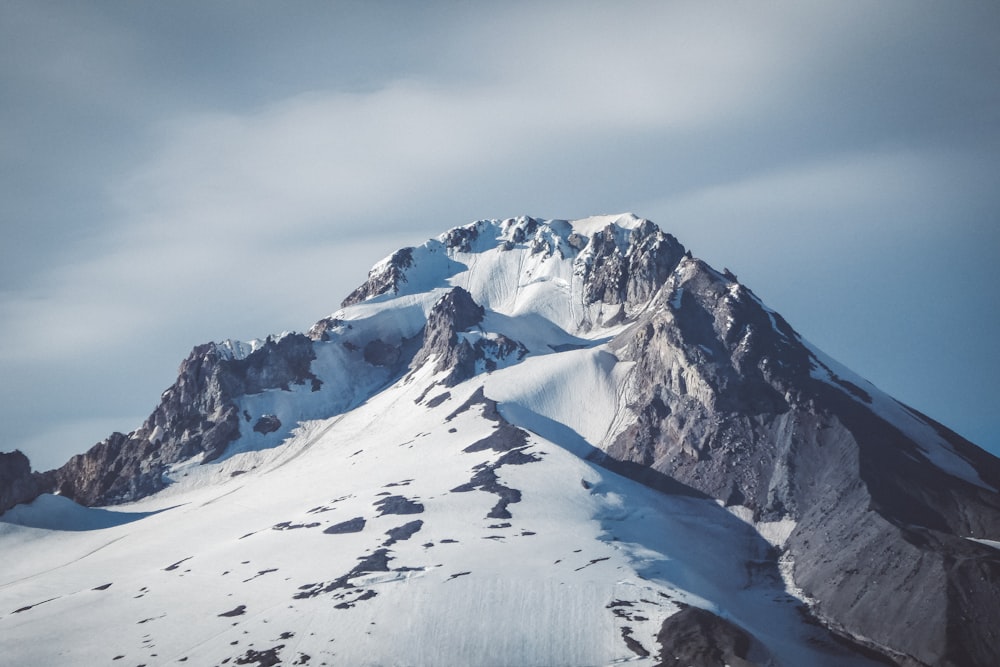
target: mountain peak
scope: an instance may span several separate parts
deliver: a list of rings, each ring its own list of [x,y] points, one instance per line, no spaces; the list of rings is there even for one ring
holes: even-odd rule
[[[859,644],[901,665],[997,665],[1000,573],[1000,461],[920,413],[903,406],[811,345],[728,270],[718,272],[648,220],[622,213],[570,221],[527,217],[476,221],[385,257],[333,313],[302,334],[197,346],[147,422],[129,434],[116,433],[54,472],[31,474],[21,456],[0,457],[0,472],[19,484],[7,506],[47,490],[63,493],[65,502],[16,507],[6,516],[41,528],[59,524],[35,513],[64,512],[70,499],[87,506],[139,502],[141,517],[101,516],[89,523],[119,532],[94,559],[133,559],[149,572],[157,554],[129,551],[142,540],[115,541],[141,523],[164,531],[164,542],[191,545],[166,572],[191,559],[199,577],[262,560],[242,585],[273,571],[262,562],[281,561],[297,587],[218,587],[242,601],[211,617],[233,619],[249,607],[279,611],[305,653],[327,651],[298,621],[318,612],[312,600],[335,600],[338,661],[354,663],[370,648],[379,662],[407,662],[406,648],[425,645],[453,652],[437,664],[587,664],[658,658],[685,657],[694,646],[740,661],[829,665],[870,664]],[[469,653],[470,609],[459,598],[510,621],[528,605],[549,623],[527,654],[490,628],[475,630],[487,653]],[[206,662],[245,661],[288,646],[262,642],[273,626],[263,615],[245,655],[224,654],[225,627],[187,647],[170,619],[161,640]],[[18,583],[48,576],[38,571],[1,587],[14,603],[34,589]],[[155,595],[159,605],[136,623],[173,618],[175,604]],[[208,587],[187,593],[207,605],[233,605]],[[203,545],[184,540],[190,524],[214,529]],[[86,566],[74,566],[70,588],[85,590]],[[409,611],[413,629],[386,622],[400,609]],[[54,623],[75,606],[45,605]],[[423,622],[428,603],[442,636]],[[181,582],[157,580],[164,590],[187,590]],[[295,560],[285,559],[287,538],[294,544]],[[22,650],[25,664],[41,655]]]

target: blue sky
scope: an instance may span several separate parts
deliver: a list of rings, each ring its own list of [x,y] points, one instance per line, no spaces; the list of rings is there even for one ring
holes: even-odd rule
[[[658,3],[58,2],[0,1],[0,451],[22,448],[44,470],[110,434],[139,427],[194,344],[303,329],[334,310],[376,259],[474,219],[520,215],[568,218],[627,210],[653,220],[710,263],[730,269],[811,341],[885,390],[990,450],[1000,454],[1000,356],[995,342],[1000,320],[1000,6],[992,3],[873,0],[869,2]]]

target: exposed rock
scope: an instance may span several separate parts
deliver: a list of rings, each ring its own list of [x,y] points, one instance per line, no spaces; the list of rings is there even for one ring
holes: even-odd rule
[[[373,504],[378,508],[379,516],[390,514],[397,515],[404,515],[422,513],[425,507],[420,503],[402,496],[388,496]]]
[[[289,390],[292,385],[305,385],[316,391],[320,382],[309,370],[315,355],[311,340],[302,334],[290,334],[279,338],[271,338],[244,356],[235,355],[231,346],[211,343],[196,347],[181,365],[177,381],[163,393],[160,403],[141,428],[129,434],[115,433],[83,454],[74,456],[60,468],[44,474],[46,490],[56,491],[84,505],[114,504],[138,499],[166,487],[163,473],[171,464],[201,455],[204,462],[216,460],[240,434],[240,415],[235,402],[238,397],[273,389]],[[255,430],[271,428],[280,420],[258,420]]]
[[[280,429],[282,424],[276,415],[262,415],[256,422],[253,427],[253,431],[263,434],[266,434],[274,432]]]
[[[444,239],[446,247],[457,250],[461,252],[470,252],[472,249],[472,243],[479,237],[479,231],[477,222],[472,224],[455,228],[446,233]]]
[[[423,336],[423,345],[412,361],[410,367],[415,370],[432,358],[436,358],[435,372],[448,370],[449,374],[443,383],[447,386],[452,386],[474,375],[477,355],[472,345],[466,340],[459,338],[458,333],[480,323],[484,315],[483,307],[475,303],[468,291],[460,287],[455,287],[438,300],[429,313]]]
[[[661,647],[660,664],[665,666],[682,665],[686,667],[754,667],[768,663],[752,662],[746,658],[755,640],[742,629],[712,613],[696,607],[686,607],[679,612],[667,618],[663,623],[656,639]]]
[[[356,517],[349,520],[327,527],[323,532],[326,534],[343,534],[361,532],[367,523],[363,517]]]
[[[401,283],[406,282],[405,270],[413,265],[413,248],[401,248],[371,269],[366,282],[357,288],[343,300],[341,306],[346,307],[389,292],[397,292]]]
[[[630,310],[647,302],[666,281],[684,255],[685,249],[672,235],[666,234],[650,221],[643,221],[628,234],[627,246],[623,241],[624,231],[614,225],[609,225],[593,235],[577,261],[577,272],[583,279],[585,300],[590,303],[601,302],[608,304],[627,304]],[[580,246],[579,234],[571,234],[567,242],[576,249]]]
[[[40,479],[38,475],[32,472],[29,460],[22,452],[16,450],[9,453],[0,453],[0,514],[17,504],[31,501],[42,492],[44,481]]]
[[[606,450],[613,459],[647,467],[725,502],[749,507],[758,521],[792,519],[797,525],[783,548],[794,564],[794,582],[813,600],[812,611],[833,629],[856,638],[905,665],[1000,665],[1000,607],[990,600],[1000,587],[1000,552],[966,540],[965,535],[1000,535],[1000,494],[946,473],[926,460],[919,445],[869,408],[870,396],[844,380],[820,381],[810,374],[818,363],[794,331],[778,315],[765,310],[749,291],[697,260],[684,260],[650,311],[611,344],[621,359],[635,362],[628,391],[636,420]],[[965,459],[974,464],[984,483],[998,487],[998,462],[952,433],[925,419]]]
[[[385,534],[390,538],[382,545],[386,547],[391,546],[399,541],[407,540],[419,531],[423,525],[423,521],[418,519],[388,530]]]

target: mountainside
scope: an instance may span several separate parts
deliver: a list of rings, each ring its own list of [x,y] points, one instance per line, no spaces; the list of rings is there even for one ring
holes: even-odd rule
[[[717,665],[1000,665],[1000,461],[929,418],[902,405],[809,344],[730,273],[713,270],[648,220],[624,214],[568,221],[523,218],[472,223],[385,258],[335,312],[308,330],[258,341],[211,343],[194,348],[151,416],[132,434],[115,434],[53,472],[33,473],[19,452],[0,457],[0,546],[9,564],[0,575],[0,636],[13,664],[280,664],[590,665],[618,663]]]

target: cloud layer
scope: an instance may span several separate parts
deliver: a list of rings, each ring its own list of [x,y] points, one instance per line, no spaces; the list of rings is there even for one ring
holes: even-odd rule
[[[374,261],[393,250],[477,218],[522,214],[565,217],[631,210],[657,221],[708,261],[728,266],[815,342],[895,394],[1000,452],[994,415],[1000,362],[984,360],[989,330],[1000,324],[1000,302],[983,284],[995,284],[1000,204],[1000,83],[997,9],[904,2],[717,4],[679,2],[587,7],[572,3],[509,3],[501,6],[316,4],[294,17],[263,3],[231,8],[182,3],[102,7],[14,2],[0,8],[2,174],[0,206],[8,241],[0,249],[0,450],[23,446],[47,466],[103,437],[107,418],[125,415],[127,431],[147,413],[190,346],[208,339],[247,338],[306,326],[333,310]]]

